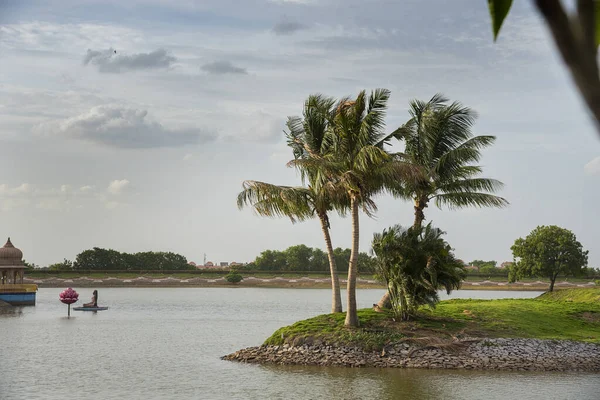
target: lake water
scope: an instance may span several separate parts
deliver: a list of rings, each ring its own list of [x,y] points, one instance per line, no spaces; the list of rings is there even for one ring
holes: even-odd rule
[[[67,319],[67,306],[58,301],[59,289],[39,289],[36,307],[0,309],[0,399],[78,399],[452,399],[595,399],[600,399],[600,378],[599,374],[428,370],[361,369],[246,365],[220,360],[221,356],[245,347],[258,345],[276,329],[302,319],[329,312],[330,291],[322,289],[205,288],[99,288],[99,303],[111,307],[108,311],[95,313],[75,312]],[[457,291],[452,297],[496,298],[503,297],[536,297],[537,292]],[[368,307],[383,294],[383,290],[358,290],[359,307]],[[89,301],[92,289],[80,289],[80,303]]]

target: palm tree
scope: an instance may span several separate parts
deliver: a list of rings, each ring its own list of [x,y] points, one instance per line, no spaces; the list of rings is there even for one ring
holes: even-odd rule
[[[290,218],[293,223],[318,216],[325,240],[330,268],[332,291],[332,312],[342,312],[342,306],[338,273],[330,233],[329,213],[335,209],[341,214],[344,214],[349,202],[345,192],[330,184],[313,185],[320,175],[311,170],[301,170],[303,180],[308,182],[308,186],[302,187],[279,186],[257,181],[244,181],[244,189],[238,196],[238,207],[251,204],[256,212],[262,216],[285,216]],[[309,159],[313,157],[320,157],[328,151],[329,146],[326,134],[334,103],[333,99],[317,95],[312,95],[306,100],[302,117],[292,117],[288,118],[287,126],[289,130],[286,134],[289,146],[293,149],[295,159]]]
[[[495,136],[474,136],[471,129],[477,116],[475,112],[457,102],[447,105],[448,99],[437,93],[427,102],[416,100],[411,101],[409,112],[412,118],[390,135],[405,142],[405,150],[401,157],[421,170],[423,179],[403,183],[392,192],[398,197],[412,201],[414,205],[414,220],[413,227],[420,228],[425,218],[424,210],[432,200],[439,208],[446,206],[452,209],[468,207],[504,207],[509,204],[506,199],[491,194],[503,188],[503,183],[498,180],[478,177],[483,172],[480,165],[471,165],[481,159],[481,149],[491,145],[495,140]],[[377,302],[378,307],[383,308],[389,306],[389,292]]]
[[[478,177],[482,172],[481,166],[471,164],[480,160],[481,156],[480,150],[494,143],[495,136],[474,136],[471,129],[477,116],[475,112],[457,102],[446,104],[449,100],[437,93],[429,102],[414,100],[410,103],[410,120],[394,132],[395,137],[405,142],[406,147],[403,156],[407,161],[421,169],[424,179],[402,184],[395,193],[398,197],[413,200],[415,215],[413,226],[420,227],[425,218],[424,210],[433,199],[438,207],[447,206],[452,209],[468,207],[504,207],[509,204],[506,199],[491,194],[503,188],[503,183],[498,180]]]
[[[435,306],[439,301],[438,290],[444,288],[448,294],[454,289],[458,289],[465,276],[464,266],[454,256],[448,243],[442,238],[443,232],[429,224],[425,227],[412,227],[405,229],[397,225],[374,235],[372,246],[373,252],[376,256],[378,272],[384,277],[387,283],[393,310],[401,320],[407,320],[414,314],[420,305]]]
[[[407,167],[405,163],[397,161],[383,149],[383,143],[386,139],[384,132],[384,119],[390,92],[385,89],[377,89],[367,98],[365,91],[360,92],[356,99],[345,98],[339,101],[331,117],[331,121],[325,141],[328,147],[326,152],[319,154],[311,154],[303,158],[298,158],[290,163],[314,177],[314,185],[318,188],[322,186],[339,187],[347,194],[352,220],[352,241],[348,272],[347,293],[347,310],[345,326],[359,326],[357,313],[356,296],[357,261],[359,249],[359,207],[370,216],[377,209],[372,197],[386,189],[391,183],[403,180],[413,170]]]

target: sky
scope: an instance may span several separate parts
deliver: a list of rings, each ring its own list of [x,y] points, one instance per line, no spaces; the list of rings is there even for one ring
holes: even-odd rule
[[[558,225],[573,231],[589,253],[590,267],[600,267],[600,225],[600,139],[531,1],[515,2],[497,42],[493,43],[486,1],[394,0],[169,0],[42,0],[0,0],[0,237],[10,237],[27,260],[42,266],[68,259],[88,248],[101,247],[130,252],[153,250],[177,252],[200,264],[203,260],[249,262],[265,249],[283,249],[296,244],[325,248],[318,220],[292,225],[289,220],[258,218],[250,209],[238,210],[235,199],[246,179],[291,185],[300,184],[300,176],[285,163],[293,157],[283,135],[287,117],[301,114],[304,99],[314,92],[339,97],[383,87],[392,91],[385,127],[390,132],[407,120],[410,99],[428,99],[438,92],[479,112],[474,134],[497,136],[497,142],[482,153],[484,176],[504,181],[505,187],[499,194],[511,203],[506,209],[426,209],[426,219],[444,230],[458,257],[466,261],[477,259],[512,260],[511,245],[539,225]],[[414,216],[411,203],[383,196],[376,198],[379,210],[374,219],[361,215],[360,251],[369,251],[373,233],[395,224],[410,225]],[[351,246],[350,220],[332,216],[333,247]]]

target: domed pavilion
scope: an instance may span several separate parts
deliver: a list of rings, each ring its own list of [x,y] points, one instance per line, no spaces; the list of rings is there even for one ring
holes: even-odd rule
[[[35,296],[37,289],[37,285],[23,284],[24,272],[26,267],[23,261],[23,255],[22,251],[14,246],[9,237],[7,242],[0,250],[0,299],[10,304],[17,305],[35,304]]]

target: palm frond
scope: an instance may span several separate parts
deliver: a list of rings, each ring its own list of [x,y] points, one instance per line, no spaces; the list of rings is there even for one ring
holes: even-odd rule
[[[469,207],[491,207],[502,208],[508,206],[509,202],[505,199],[501,197],[486,193],[464,192],[455,192],[440,194],[434,196],[436,204],[439,207],[446,206],[451,209],[455,209]]]
[[[245,206],[251,206],[256,213],[261,216],[272,217],[288,217],[293,223],[314,217],[314,199],[311,192],[307,188],[286,186],[280,186],[257,181],[244,181],[243,186],[244,190],[238,194],[237,201],[238,208],[242,209]]]

